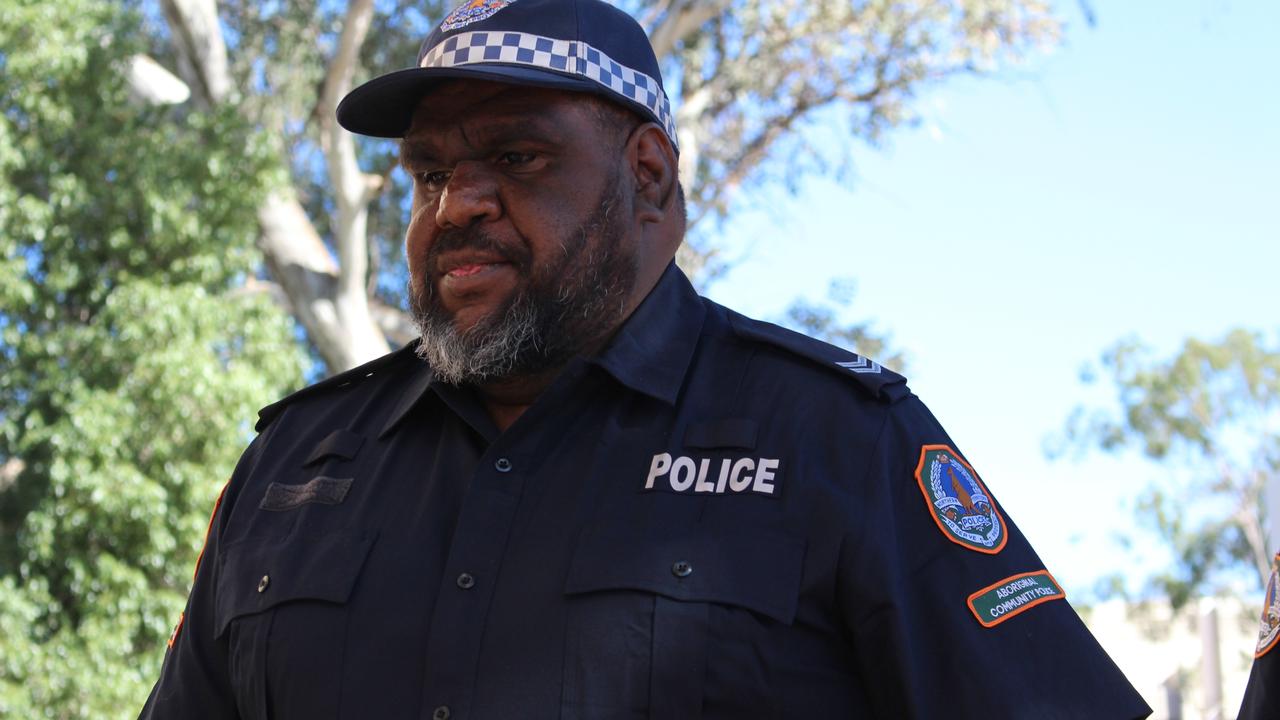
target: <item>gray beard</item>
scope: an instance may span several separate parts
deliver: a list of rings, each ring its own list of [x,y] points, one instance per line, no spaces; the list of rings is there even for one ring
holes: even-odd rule
[[[459,332],[452,318],[440,307],[429,277],[421,297],[410,293],[413,319],[421,336],[416,353],[429,363],[437,378],[452,385],[476,384],[534,374],[557,368],[617,327],[625,311],[637,274],[636,260],[621,249],[623,231],[616,218],[609,217],[618,200],[616,178],[606,188],[599,206],[575,234],[561,243],[560,260],[541,282],[535,277],[511,299],[507,307]],[[587,250],[593,238],[596,246]]]
[[[470,382],[481,382],[508,377],[521,365],[521,358],[537,351],[540,344],[537,311],[526,294],[521,294],[495,325],[478,324],[465,332],[459,332],[449,318],[434,314],[426,316],[415,313],[415,322],[421,336],[416,353],[431,366],[436,377],[449,384],[458,385]]]

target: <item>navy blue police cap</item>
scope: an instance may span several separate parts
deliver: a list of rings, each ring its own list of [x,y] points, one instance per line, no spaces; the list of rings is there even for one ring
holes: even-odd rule
[[[354,89],[338,104],[337,119],[343,127],[355,133],[379,137],[404,137],[421,97],[435,83],[448,78],[469,78],[592,93],[614,102],[660,125],[676,147],[675,123],[654,51],[642,28],[630,15],[600,0],[469,0],[452,11],[428,36],[419,50],[417,66],[379,76]]]

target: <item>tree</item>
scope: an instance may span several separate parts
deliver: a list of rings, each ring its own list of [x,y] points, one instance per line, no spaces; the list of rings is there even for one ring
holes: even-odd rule
[[[1065,440],[1079,449],[1096,448],[1113,453],[1135,448],[1161,466],[1161,479],[1151,484],[1138,499],[1138,516],[1172,552],[1174,564],[1147,577],[1145,591],[1167,597],[1176,611],[1196,596],[1246,588],[1260,590],[1269,574],[1271,553],[1277,549],[1267,547],[1263,498],[1266,484],[1280,476],[1280,343],[1270,345],[1262,335],[1237,328],[1214,343],[1190,338],[1172,358],[1155,359],[1147,348],[1132,340],[1120,342],[1102,356],[1102,367],[1116,394],[1114,405],[1104,408],[1077,408],[1067,423]],[[1088,372],[1085,380],[1096,383],[1096,376]]]
[[[260,134],[228,109],[200,112],[139,102],[159,95],[136,92],[135,60],[146,49],[138,18],[108,0],[22,1],[0,8],[0,717],[133,718],[159,672],[163,645],[186,598],[195,557],[214,498],[250,434],[254,409],[300,381],[302,360],[290,318],[265,296],[244,290],[258,263],[254,210],[272,174],[280,175]]]
[[[213,0],[160,0],[171,41],[155,48],[162,64],[179,67],[200,107],[230,107],[278,140],[277,150],[290,160],[292,184],[278,188],[258,206],[260,242],[271,277],[329,371],[337,371],[387,351],[388,343],[410,340],[414,331],[402,312],[404,271],[399,248],[403,232],[407,178],[394,171],[394,144],[345,134],[333,119],[337,102],[358,80],[407,65],[433,19],[446,13],[445,3],[357,0],[341,5],[311,1],[269,4],[232,0],[224,4],[221,24]],[[695,226],[679,259],[698,279],[712,279],[719,265],[714,227],[740,194],[772,181],[789,181],[804,173],[838,169],[840,154],[809,144],[804,128],[819,112],[838,111],[849,137],[876,142],[885,131],[911,118],[910,103],[920,88],[949,76],[982,72],[1056,39],[1059,27],[1043,0],[869,0],[858,3],[652,0],[624,4],[647,28],[665,69],[677,114],[685,185]]]

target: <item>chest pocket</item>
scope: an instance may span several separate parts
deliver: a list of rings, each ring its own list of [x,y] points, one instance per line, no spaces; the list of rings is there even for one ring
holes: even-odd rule
[[[290,716],[319,718],[335,715],[342,669],[345,628],[345,608],[373,542],[372,537],[343,533],[308,534],[295,532],[283,539],[251,538],[228,546],[222,550],[215,604],[215,636],[228,644],[229,671],[236,691],[239,714],[246,719],[270,718],[269,704],[291,706]]]
[[[795,617],[804,560],[804,541],[778,532],[754,532],[749,535],[689,535],[682,537],[641,537],[603,533],[588,538],[575,553],[565,588],[569,608],[562,717],[567,719],[700,718],[709,656],[716,664],[725,661],[724,653],[760,655],[747,645],[717,646],[717,635],[758,636],[761,627],[791,624]]]

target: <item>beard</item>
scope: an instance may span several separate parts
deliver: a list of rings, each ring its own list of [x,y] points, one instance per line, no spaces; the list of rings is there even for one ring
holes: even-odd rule
[[[622,246],[625,235],[624,219],[614,211],[621,203],[619,176],[615,171],[595,208],[578,229],[562,238],[547,266],[537,268],[527,247],[518,243],[505,244],[476,226],[441,233],[429,249],[424,265],[427,271],[419,289],[410,284],[410,311],[421,338],[416,353],[431,366],[437,378],[452,385],[475,384],[540,374],[560,367],[611,333],[621,321],[636,280],[638,260]],[[503,306],[461,331],[438,298],[435,270],[440,253],[465,248],[496,252],[512,264],[523,281]]]

